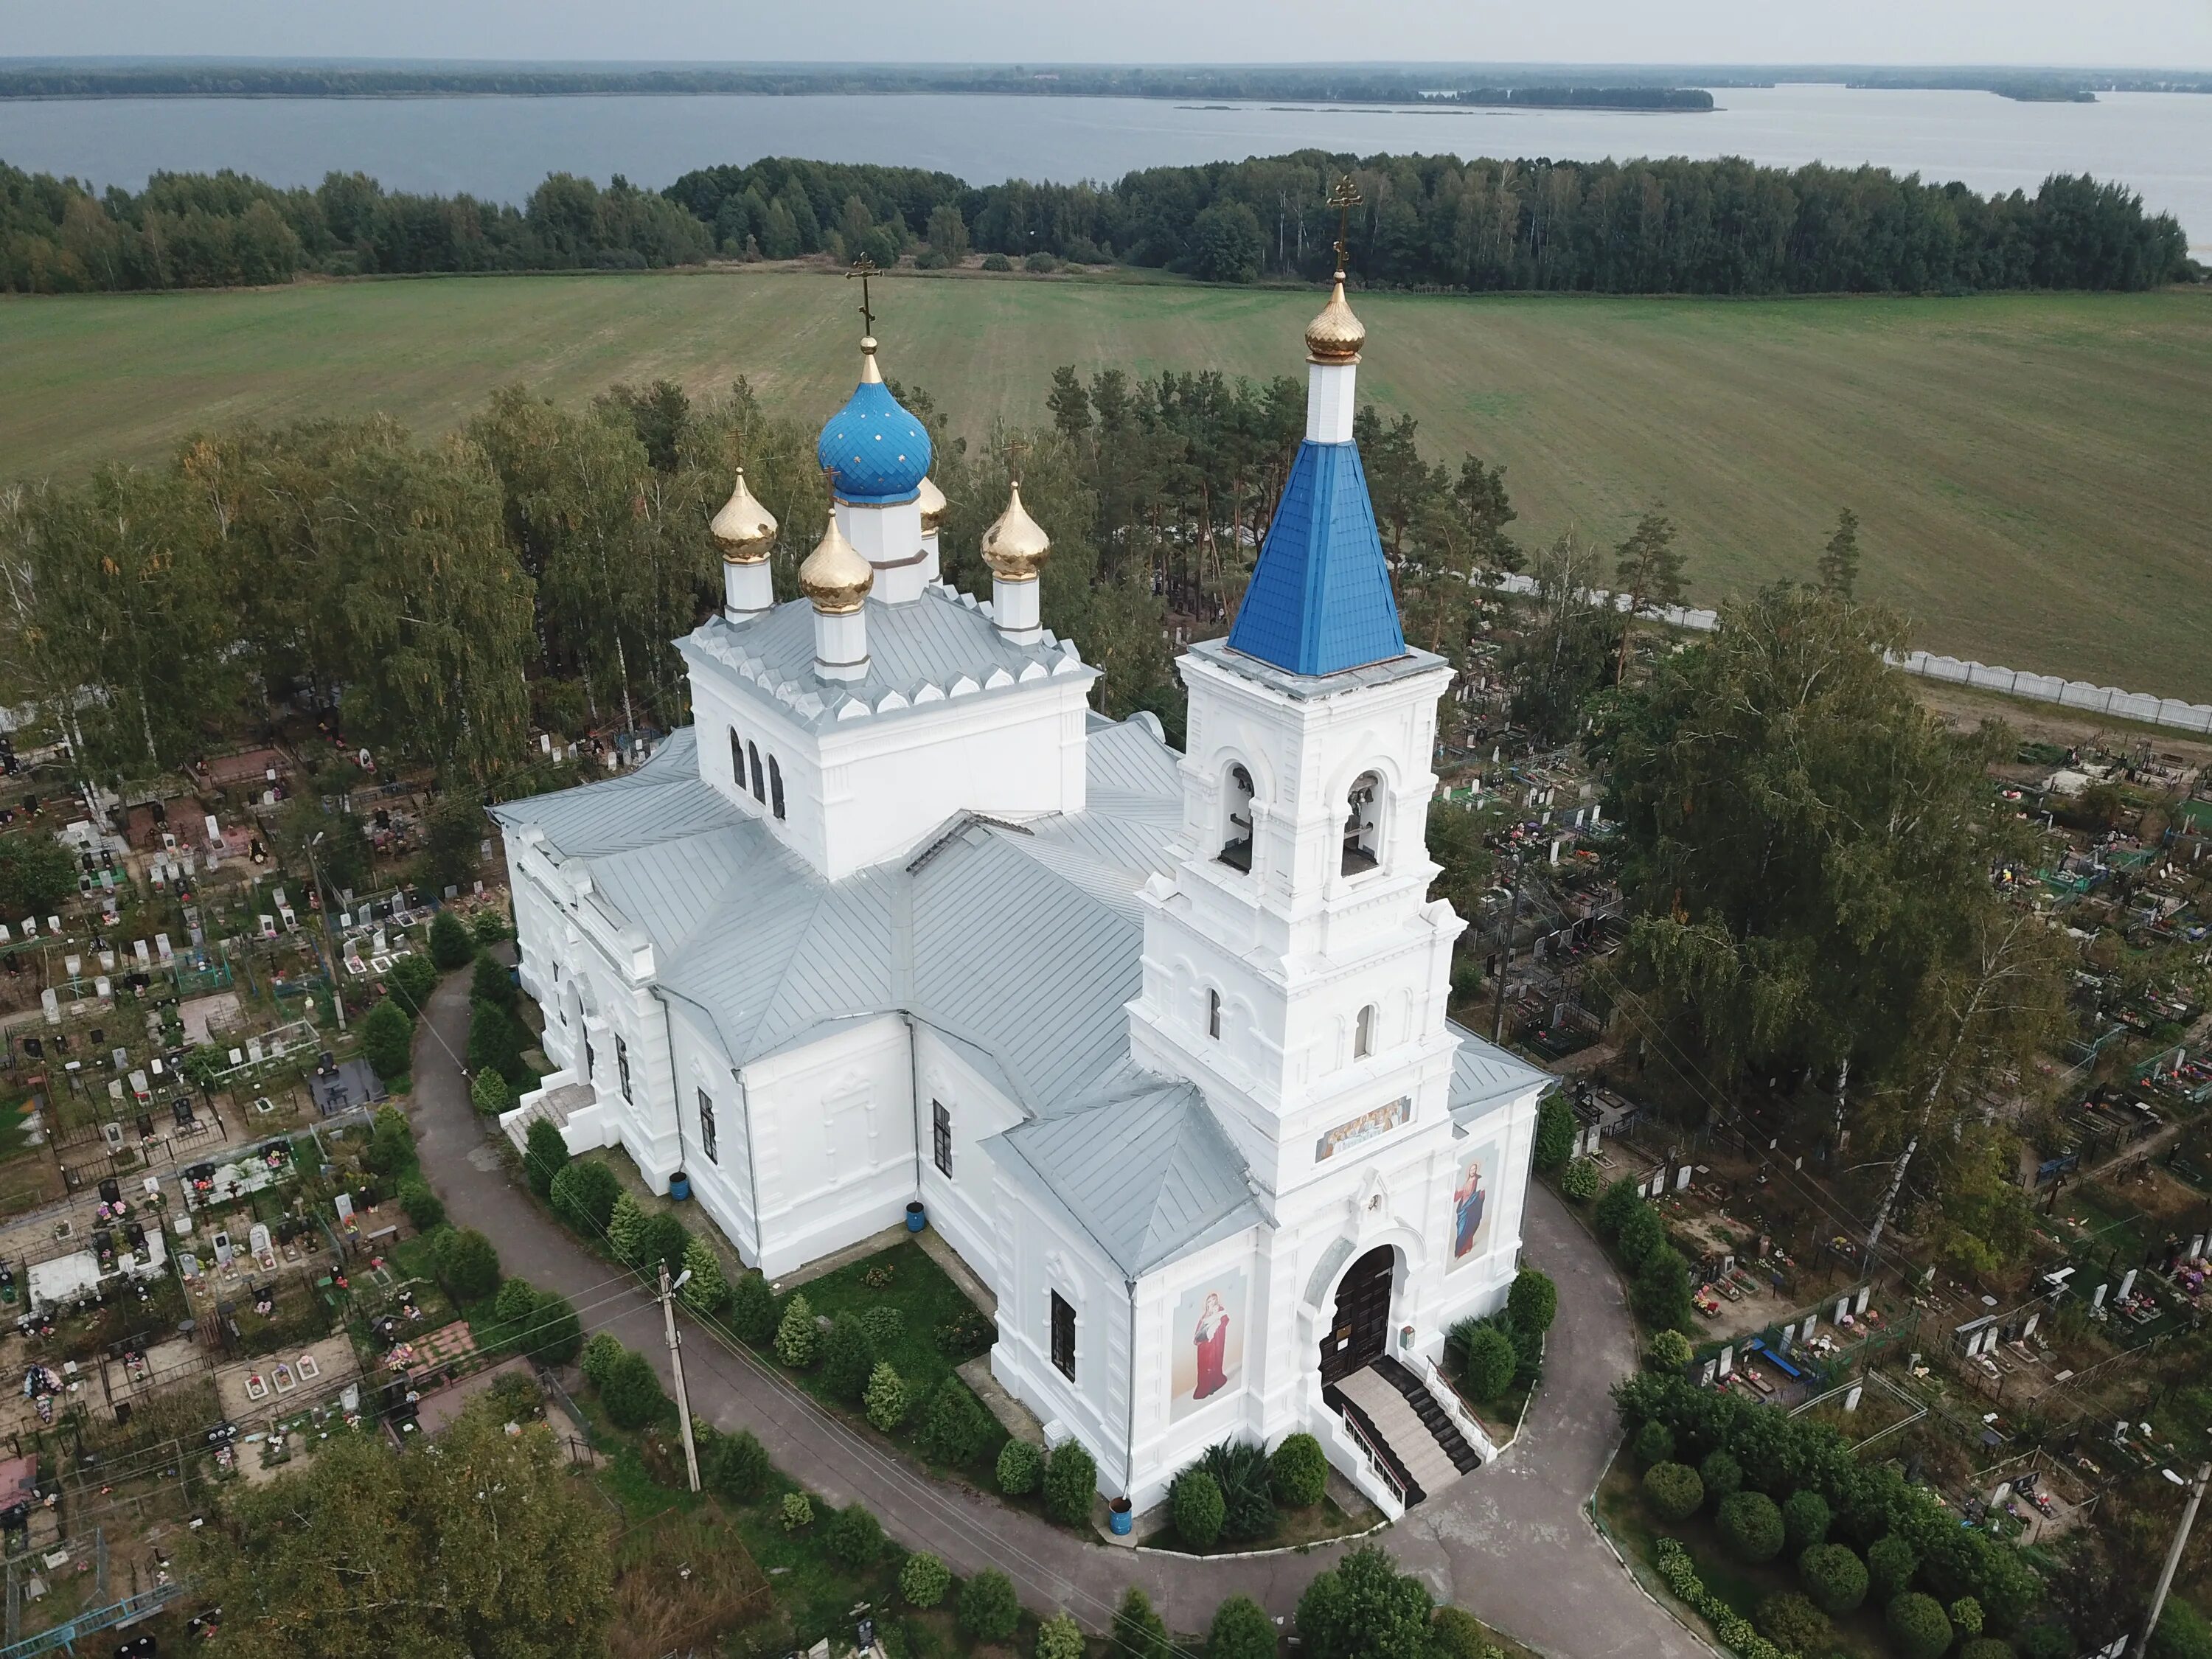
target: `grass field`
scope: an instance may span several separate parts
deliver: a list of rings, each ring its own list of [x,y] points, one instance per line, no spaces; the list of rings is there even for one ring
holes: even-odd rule
[[[1362,390],[1387,408],[1413,412],[1433,454],[1452,460],[1465,448],[1504,463],[1527,540],[1572,526],[1609,544],[1648,506],[1661,505],[1683,525],[1694,599],[1707,603],[1776,577],[1807,574],[1841,505],[1863,518],[1866,592],[1905,609],[1927,648],[2196,700],[2212,698],[2212,292],[2146,295],[1740,301],[1369,295],[1357,301],[1371,333]],[[797,419],[820,419],[852,381],[855,324],[848,285],[807,272],[763,271],[304,284],[278,291],[0,300],[0,478],[74,472],[108,456],[145,460],[197,426],[384,409],[427,432],[457,424],[500,382],[523,379],[562,400],[580,400],[613,380],[668,377],[703,391],[744,373]],[[996,417],[1037,420],[1052,367],[1216,368],[1237,374],[1302,374],[1300,334],[1316,295],[1155,283],[958,278],[884,282],[877,297],[888,372],[928,388],[960,430],[981,435]]]

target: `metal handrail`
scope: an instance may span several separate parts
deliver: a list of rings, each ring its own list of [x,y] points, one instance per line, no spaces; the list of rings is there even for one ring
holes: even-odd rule
[[[1403,1508],[1410,1504],[1405,1486],[1394,1474],[1379,1447],[1360,1425],[1357,1418],[1349,1410],[1340,1410],[1338,1415],[1364,1455],[1370,1469],[1387,1483]]]

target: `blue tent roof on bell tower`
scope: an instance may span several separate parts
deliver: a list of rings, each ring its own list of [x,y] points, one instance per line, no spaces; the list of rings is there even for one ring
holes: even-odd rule
[[[1319,677],[1402,656],[1407,651],[1372,506],[1356,444],[1308,441],[1301,445],[1228,641],[1230,647],[1295,674]]]

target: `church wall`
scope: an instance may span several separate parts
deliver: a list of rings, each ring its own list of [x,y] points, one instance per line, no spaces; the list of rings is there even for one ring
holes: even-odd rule
[[[915,1191],[913,1074],[908,1028],[902,1016],[890,1015],[870,1019],[804,1046],[752,1062],[743,1068],[758,1199],[762,1268],[771,1279],[903,1220],[905,1205]]]
[[[1492,1146],[1498,1150],[1497,1182],[1489,1190],[1485,1218],[1486,1240],[1459,1265],[1451,1267],[1449,1251],[1429,1325],[1424,1327],[1423,1351],[1433,1360],[1441,1360],[1443,1333],[1462,1318],[1486,1316],[1499,1310],[1521,1262],[1527,1197],[1530,1177],[1540,1085],[1510,1103],[1467,1122],[1468,1134],[1453,1141],[1454,1151],[1441,1185],[1434,1189],[1439,1237],[1454,1234],[1454,1192],[1465,1157]]]
[[[998,1340],[991,1352],[992,1373],[1042,1420],[1053,1444],[1073,1435],[1091,1452],[1099,1469],[1099,1489],[1111,1497],[1124,1489],[1130,1472],[1127,1456],[1130,1356],[1129,1288],[1127,1280],[1066,1212],[1009,1176],[997,1181],[1007,1278],[999,1287]],[[1057,1291],[1075,1310],[1074,1377],[1065,1376],[1051,1362],[1051,1297]]]
[[[758,1264],[760,1248],[754,1212],[747,1104],[744,1091],[714,1032],[688,1005],[672,999],[667,1003],[674,1053],[677,1106],[687,1172],[696,1200],[748,1263]],[[714,1157],[708,1158],[700,1117],[699,1096],[702,1090],[712,1101],[716,1132]]]
[[[1135,1291],[1135,1398],[1129,1495],[1139,1511],[1164,1500],[1173,1477],[1206,1447],[1224,1439],[1268,1440],[1262,1397],[1271,1362],[1272,1303],[1267,1228],[1251,1228],[1161,1267],[1139,1280]]]
[[[945,1040],[927,1024],[915,1024],[915,1068],[920,1082],[915,1115],[921,1195],[930,1223],[996,1294],[1002,1294],[1009,1270],[1005,1248],[1007,1239],[991,1155],[982,1142],[1023,1121],[1023,1112],[1003,1095],[1000,1085],[972,1063],[963,1050]],[[945,1104],[951,1120],[953,1174],[949,1179],[938,1170],[934,1156],[933,1103]]]

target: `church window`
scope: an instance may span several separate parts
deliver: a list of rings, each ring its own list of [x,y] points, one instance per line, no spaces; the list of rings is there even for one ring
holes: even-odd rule
[[[781,821],[786,816],[784,786],[778,761],[772,754],[769,762],[773,816]]]
[[[729,733],[732,767],[734,787],[741,794],[746,787],[746,763],[744,744],[735,728],[732,727]]]
[[[704,1154],[710,1164],[718,1162],[717,1137],[714,1103],[710,1097],[702,1090],[697,1092],[697,1099],[701,1138]]]
[[[633,1100],[629,1063],[625,1040],[617,1036],[616,1039],[616,1054],[619,1087],[623,1099],[627,1102]]]
[[[764,775],[760,756],[757,744],[747,744],[750,763],[750,789],[757,800],[765,800]]]
[[[1348,794],[1348,815],[1344,826],[1341,873],[1351,876],[1376,869],[1379,865],[1382,781],[1373,771],[1363,774],[1355,782]]]
[[[1075,1309],[1056,1291],[1050,1296],[1051,1327],[1051,1358],[1053,1366],[1072,1381],[1075,1375]]]
[[[949,1110],[943,1103],[933,1100],[933,1160],[938,1171],[949,1177],[952,1175],[952,1140],[951,1121]]]
[[[1224,841],[1218,860],[1240,872],[1249,872],[1252,864],[1254,784],[1248,769],[1241,764],[1231,764],[1224,783]]]
[[[1223,1014],[1221,996],[1218,990],[1209,989],[1207,993],[1207,1034],[1210,1039],[1219,1040],[1222,1035]]]
[[[583,1042],[584,1072],[587,1083],[592,1079],[595,1070],[595,1055],[592,1043],[587,1036]]]
[[[1364,1059],[1373,1053],[1374,1030],[1376,1010],[1372,1004],[1360,1008],[1356,1018],[1353,1048],[1354,1059]]]

